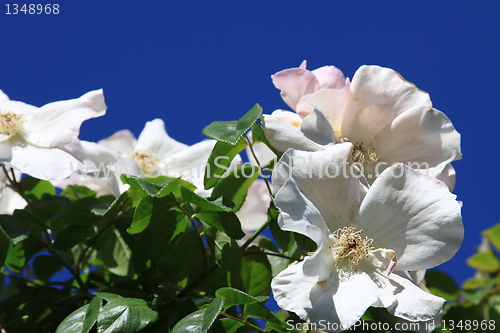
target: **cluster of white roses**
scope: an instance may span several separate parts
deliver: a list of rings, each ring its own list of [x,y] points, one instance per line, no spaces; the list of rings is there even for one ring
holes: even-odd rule
[[[216,142],[215,140],[205,140],[190,146],[176,141],[167,134],[163,120],[157,119],[147,122],[138,139],[128,130],[122,130],[96,143],[78,139],[82,121],[105,115],[106,107],[102,90],[91,91],[76,99],[49,103],[39,108],[19,101],[13,101],[0,89],[0,164],[4,167],[0,173],[1,183],[0,214],[10,214],[16,209],[23,209],[27,203],[19,194],[5,185],[19,179],[23,173],[39,179],[48,180],[58,187],[64,188],[68,185],[82,185],[96,191],[98,195],[112,194],[117,197],[129,187],[120,181],[120,174],[125,174],[140,177],[154,177],[158,176],[179,177],[191,182],[198,188],[197,193],[204,196],[209,196],[211,191],[204,190],[203,179],[207,160]],[[238,213],[245,230],[254,230],[265,221],[265,211],[260,208],[256,214],[250,213],[266,201],[266,190],[261,181],[252,186],[248,202]],[[240,164],[241,160],[238,155],[232,164],[232,168]]]
[[[279,224],[282,229],[306,235],[317,244],[317,250],[298,264],[292,264],[272,280],[272,291],[279,306],[296,314],[311,324],[330,323],[331,331],[338,332],[353,326],[369,307],[383,307],[399,318],[413,322],[432,320],[441,310],[445,300],[421,290],[411,278],[412,273],[434,267],[452,258],[461,245],[463,234],[460,206],[452,192],[455,182],[455,173],[449,162],[460,158],[460,136],[444,113],[433,108],[428,94],[418,89],[393,70],[376,66],[361,66],[350,81],[336,68],[330,65],[308,72],[305,61],[300,67],[280,71],[272,77],[284,100],[296,113],[280,110],[265,116],[266,135],[273,146],[284,153],[273,171],[273,185],[275,192],[275,205],[280,209]],[[428,170],[416,170],[407,165],[415,162],[426,165]],[[295,163],[299,160],[309,163]]]
[[[433,108],[428,94],[419,90],[393,70],[376,66],[361,66],[351,81],[332,65],[308,72],[305,61],[300,67],[281,71],[272,77],[284,100],[297,113],[280,110],[264,116],[266,137],[277,150],[284,153],[275,167],[272,180],[281,229],[306,235],[317,244],[317,250],[299,263],[291,265],[272,280],[272,290],[279,306],[293,312],[310,323],[330,322],[340,331],[354,325],[369,307],[384,307],[396,316],[412,322],[432,320],[441,310],[444,300],[421,290],[411,278],[412,273],[434,267],[450,259],[459,248],[463,238],[460,204],[452,193],[455,182],[455,173],[449,162],[460,158],[460,136],[444,113]],[[102,90],[95,90],[73,100],[50,103],[39,108],[11,99],[0,90],[0,161],[4,183],[26,174],[51,181],[60,187],[70,184],[84,185],[98,193],[119,196],[126,188],[119,179],[120,175],[182,177],[196,185],[201,195],[211,195],[203,187],[204,168],[216,141],[207,140],[188,147],[168,136],[163,120],[158,119],[148,122],[138,138],[126,129],[96,143],[78,139],[82,121],[106,114],[106,107]],[[245,204],[238,214],[245,229],[255,229],[265,221],[269,198],[262,180],[257,180],[251,188]],[[25,200],[3,185],[0,213],[9,213],[26,205]],[[260,161],[267,161],[274,156],[254,145]],[[416,163],[421,167],[411,168],[409,163]]]

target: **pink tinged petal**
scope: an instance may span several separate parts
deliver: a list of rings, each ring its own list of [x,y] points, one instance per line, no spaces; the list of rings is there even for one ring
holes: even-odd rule
[[[130,155],[133,151],[133,150],[137,143],[137,140],[131,131],[127,130],[120,130],[115,133],[111,136],[107,138],[101,140],[97,143],[99,144],[116,151],[126,155]]]
[[[314,105],[323,112],[334,130],[339,137],[342,125],[342,121],[347,103],[350,101],[351,97],[350,83],[347,79],[345,86],[341,89],[322,89],[301,98],[297,105],[296,111],[300,116],[304,117],[311,113],[311,109],[310,105]]]
[[[395,306],[388,309],[392,314],[400,318],[413,322],[433,320],[435,316],[439,314],[444,304],[445,300],[441,298],[426,292],[421,289],[409,280],[395,274],[392,274],[386,281],[383,288],[379,289],[381,293],[388,293],[392,294],[396,301]]]
[[[147,122],[138,139],[135,151],[147,151],[159,156],[167,156],[186,149],[188,146],[173,139],[167,134],[163,120],[159,119],[155,119],[152,121]]]
[[[270,202],[270,198],[267,187],[263,179],[256,179],[249,189],[244,203],[240,209],[236,214],[241,223],[242,229],[246,231],[255,231],[267,221],[267,212]]]
[[[292,112],[280,110],[276,110],[270,115],[264,115],[265,123],[264,131],[267,138],[273,147],[277,150],[283,152],[290,148],[308,151],[316,151],[322,149],[319,145],[308,139],[300,129],[302,118],[296,114]]]
[[[307,197],[321,213],[331,232],[349,225],[358,219],[360,200],[360,180],[350,175],[358,169],[349,165],[352,147],[352,143],[342,143],[330,146],[323,150],[316,152],[306,152],[292,149],[283,154],[273,173],[273,186],[276,191],[291,174],[301,192]]]
[[[351,87],[352,93],[352,97],[346,108],[342,125],[342,134],[354,142],[361,142],[368,144],[381,130],[387,126],[400,114],[411,108],[421,106],[430,109],[432,106],[429,95],[403,79],[400,74],[391,69],[377,66],[361,66],[354,75]]]
[[[312,71],[312,72],[316,77],[319,83],[321,89],[340,89],[344,87],[346,82],[345,78],[342,72],[337,68],[333,66],[324,66],[317,69]]]
[[[396,117],[391,124],[379,132],[371,144],[372,147],[376,148],[376,152],[382,159],[390,164],[397,162],[405,163],[410,162],[428,163],[430,167],[435,167],[440,163],[449,159],[455,151],[457,152],[455,160],[461,159],[460,146],[460,135],[455,129],[448,117],[441,112],[437,110],[424,107],[414,107]]]
[[[336,142],[332,127],[323,113],[316,107],[312,106],[313,111],[309,115],[304,118],[301,124],[300,129],[304,134],[308,138],[316,143],[321,145],[325,145],[332,144]]]
[[[301,318],[320,327],[321,323],[330,323],[331,327],[340,328],[330,332],[340,332],[352,326],[363,315],[367,308],[376,302],[378,298],[378,288],[366,273],[357,274],[347,281],[339,281],[335,271],[328,279],[319,282],[313,277],[303,275],[303,262],[298,264],[290,266],[273,279],[271,285],[274,297],[280,307],[286,310],[295,312]]]
[[[78,137],[82,122],[88,119],[105,115],[106,107],[102,90],[96,90],[87,93],[77,99],[75,99],[50,103],[43,106],[35,112],[33,112],[26,116],[26,121],[24,125],[25,131],[25,138],[30,143],[42,147],[62,147],[71,142]]]
[[[385,248],[394,250],[398,259],[397,270],[402,271],[411,271],[432,268],[452,258],[459,248],[462,242],[464,234],[459,203],[455,200],[456,196],[450,193],[445,184],[440,181],[428,177],[412,169],[400,164],[387,169],[376,179],[363,201],[360,208],[360,222],[354,226],[364,230],[364,235],[373,239],[373,247],[378,248]]]
[[[271,77],[276,88],[281,90],[281,96],[286,103],[293,109],[295,110],[298,102],[303,96],[312,93],[320,88],[319,83],[314,74],[306,69],[298,68],[293,68],[281,71],[271,76]]]
[[[456,150],[449,159],[442,162],[435,167],[426,168],[418,169],[417,170],[422,173],[429,177],[438,179],[444,182],[452,193],[456,182],[456,175],[455,170],[450,163],[455,160],[458,153]]]
[[[20,171],[33,177],[45,180],[58,179],[63,179],[70,176],[77,167],[80,162],[71,155],[58,148],[39,148],[27,145],[23,147],[17,146],[12,147],[12,158],[9,163]]]

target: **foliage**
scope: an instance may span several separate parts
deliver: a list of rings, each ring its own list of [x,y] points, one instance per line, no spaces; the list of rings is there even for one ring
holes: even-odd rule
[[[227,156],[225,167],[242,151],[260,141],[268,145],[260,124],[262,109],[257,105],[239,120],[213,123],[205,128],[205,135],[218,140],[208,161],[204,182],[206,190],[213,188],[212,196],[208,198],[198,195],[194,185],[182,179],[165,177],[144,178],[122,175],[121,180],[130,187],[118,197],[100,196],[86,187],[70,185],[60,193],[48,181],[27,177],[19,181],[12,177],[9,185],[26,199],[28,205],[12,214],[0,216],[0,249],[1,279],[0,326],[7,332],[145,332],[149,333],[170,332],[301,332],[304,322],[294,315],[278,311],[268,302],[271,279],[291,263],[300,261],[303,256],[315,249],[310,240],[301,235],[281,230],[278,225],[278,212],[272,202],[268,210],[268,218],[257,231],[246,235],[236,214],[244,204],[248,189],[257,177],[239,178],[234,175],[239,171],[262,171],[256,166],[243,166],[220,178],[225,169],[215,164],[217,156]],[[442,315],[444,322],[500,320],[500,267],[498,259],[500,225],[484,232],[486,244],[493,243],[495,249],[485,246],[467,262],[478,271],[460,290],[448,275],[432,270],[426,274],[427,288],[433,293],[448,300]],[[395,324],[396,319],[384,310],[370,308],[363,317],[363,322]],[[451,328],[438,325],[437,331]]]

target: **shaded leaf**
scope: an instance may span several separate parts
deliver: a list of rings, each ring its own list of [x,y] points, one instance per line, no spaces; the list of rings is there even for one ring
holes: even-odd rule
[[[430,292],[435,295],[443,298],[447,300],[447,301],[458,300],[460,293],[459,289],[457,285],[453,279],[447,274],[441,271],[437,270],[430,270],[426,272],[425,277],[426,285]]]
[[[214,188],[212,193],[212,197],[217,197],[222,196],[232,201],[236,205],[232,210],[236,212],[240,209],[244,202],[249,188],[258,177],[261,171],[260,167],[256,166],[246,165],[232,171],[218,182]]]
[[[221,288],[216,291],[216,296],[220,297],[224,297],[225,300],[224,305],[224,310],[234,305],[241,305],[257,303],[263,301],[267,300],[267,297],[264,298],[260,297],[255,297],[236,289],[227,287],[225,288]]]
[[[257,104],[237,121],[216,121],[205,127],[202,132],[207,137],[220,141],[226,142],[232,144],[236,144],[238,140],[252,125],[262,114],[262,108]]]
[[[204,314],[203,317],[202,324],[200,332],[202,333],[206,333],[212,325],[215,320],[219,314],[224,304],[224,297],[216,297],[210,304],[206,309]]]
[[[475,254],[467,259],[467,264],[472,267],[479,270],[490,272],[497,272],[500,267],[500,263],[498,259],[495,254],[491,251],[480,252]]]
[[[132,298],[115,298],[108,301],[105,305],[101,307],[98,315],[97,324],[98,331],[104,333],[118,332],[123,333],[133,333],[142,329],[157,319],[157,313],[150,308],[144,300]]]
[[[229,167],[234,158],[243,150],[247,147],[247,142],[242,136],[235,145],[220,141],[216,143],[208,159],[204,175],[204,185],[205,189],[209,189],[215,186],[223,177],[229,169]]]

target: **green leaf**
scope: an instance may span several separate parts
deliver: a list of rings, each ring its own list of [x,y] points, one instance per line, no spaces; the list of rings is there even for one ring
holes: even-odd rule
[[[10,238],[1,227],[0,229],[0,267],[3,267],[9,252],[9,248],[12,247],[11,240]]]
[[[202,333],[201,329],[203,324],[203,320],[206,308],[199,310],[194,312],[188,315],[179,321],[173,328],[171,333]]]
[[[275,240],[280,248],[284,251],[288,251],[294,246],[295,242],[294,233],[287,231],[283,231],[279,226],[277,221],[279,214],[279,212],[274,205],[275,204],[271,202],[270,206],[268,210],[268,218],[267,222],[269,223],[269,228]]]
[[[243,312],[246,317],[248,317],[262,319],[275,324],[282,326],[283,323],[267,308],[263,305],[258,303],[255,303],[251,304],[245,304]]]
[[[61,261],[53,256],[49,255],[40,255],[34,258],[33,265],[33,269],[36,275],[40,280],[44,281],[48,281],[51,276],[63,268]]]
[[[262,109],[257,103],[253,108],[246,113],[243,117],[236,121],[216,121],[205,127],[202,132],[207,137],[220,141],[226,142],[235,145],[240,137],[243,135],[262,114]]]
[[[57,328],[55,333],[83,333],[83,326],[89,305],[88,304],[81,307],[74,311],[69,315],[61,322]]]
[[[242,305],[247,304],[251,304],[260,302],[264,301],[268,298],[266,296],[264,299],[261,297],[255,297],[236,289],[228,287],[224,287],[226,288],[221,288],[216,291],[216,296],[220,297],[224,297],[225,300],[224,305],[225,310],[232,306],[242,304]]]
[[[484,236],[486,236],[491,243],[495,246],[497,250],[500,250],[500,224],[498,224],[482,232]]]
[[[484,286],[485,286],[488,281],[487,279],[480,277],[474,277],[476,278],[472,278],[465,280],[462,286],[463,289],[471,289],[469,290],[480,288]]]
[[[158,185],[146,180],[132,175],[128,175],[122,174],[120,177],[123,182],[135,188],[140,188],[145,191],[148,195],[153,196],[153,197],[160,193],[162,187]]]
[[[215,186],[216,183],[220,181],[227,172],[232,161],[239,153],[247,147],[247,142],[242,136],[235,145],[220,141],[217,142],[212,151],[207,162],[204,177],[204,185],[205,189],[209,189]]]
[[[23,221],[19,219],[15,216],[9,215],[0,215],[0,227],[8,238],[9,238],[9,242],[15,245],[23,240],[27,238],[31,231],[30,227]]]
[[[212,325],[215,320],[219,314],[224,304],[224,297],[216,297],[210,304],[206,309],[204,314],[203,317],[202,324],[200,332],[202,333],[206,333]]]
[[[174,210],[169,210],[161,214],[153,216],[149,224],[141,233],[137,235],[132,254],[134,265],[138,271],[146,269],[146,264],[149,260],[152,264],[156,264],[157,260],[166,252],[170,242],[179,234],[185,231],[189,222],[186,216],[182,212]]]
[[[141,232],[153,221],[151,220],[164,219],[168,215],[171,208],[176,205],[176,202],[169,197],[160,198],[156,198],[148,196],[144,196],[137,206],[135,210],[131,226],[126,231],[131,234],[136,234]]]
[[[182,187],[188,188],[188,189],[192,190],[196,189],[196,186],[195,186],[189,182],[184,180],[180,178],[175,178],[170,182],[166,185],[163,186],[157,196],[159,198],[165,197],[166,196],[170,194],[174,194],[174,196],[179,197],[181,196],[181,191]]]
[[[435,295],[443,298],[449,301],[453,301],[458,300],[460,295],[460,291],[457,285],[453,279],[447,274],[441,271],[437,270],[430,270],[426,272],[425,277],[426,285],[430,292]]]
[[[495,254],[491,251],[480,252],[475,254],[467,259],[467,264],[472,267],[479,270],[490,272],[494,272],[498,271],[500,267],[500,263],[498,259]]]
[[[225,233],[230,237],[236,239],[242,239],[245,235],[241,228],[241,224],[236,215],[232,212],[202,212],[196,214],[196,218]]]
[[[495,285],[495,281],[491,278],[484,286],[479,288],[480,289],[473,290],[469,290],[465,289],[461,292],[466,296],[467,300],[474,304],[479,304],[482,300],[491,290]]]
[[[43,180],[38,179],[33,177],[26,177],[21,181],[21,185],[23,189],[25,195],[34,197],[40,200],[44,194],[55,195],[56,191],[53,185],[49,181]]]
[[[62,195],[75,200],[85,197],[89,197],[98,195],[96,194],[98,193],[84,186],[78,185],[68,185],[63,191],[61,194]],[[54,194],[56,193],[51,193]]]
[[[96,215],[103,217],[109,217],[116,214],[117,212],[120,208],[122,206],[127,202],[128,198],[128,193],[124,192],[110,204],[108,203],[103,203],[95,205],[91,207],[91,212]]]
[[[102,233],[95,245],[98,251],[97,255],[102,261],[109,271],[117,275],[122,276],[128,275],[132,272],[131,257],[132,253],[130,248],[123,236],[117,228],[116,226],[112,226]]]
[[[255,122],[252,126],[252,138],[253,142],[260,142],[265,143],[267,147],[271,149],[271,151],[277,155],[277,161],[281,157],[281,153],[276,150],[270,143],[265,135],[262,125],[257,122]],[[262,163],[268,161],[258,161]]]
[[[74,246],[82,242],[86,239],[94,235],[93,227],[89,226],[80,226],[68,225],[61,231],[55,236],[54,245],[53,243],[54,248],[60,251],[65,251],[70,249]]]
[[[220,211],[231,212],[232,208],[224,205],[221,199],[213,201],[210,201],[198,195],[189,189],[185,187],[181,187],[181,191],[182,197],[185,202],[188,202],[193,204],[200,208],[202,208],[213,211]]]
[[[204,231],[211,241],[211,250],[214,254],[217,264],[222,268],[227,271],[232,272],[239,272],[241,268],[242,261],[241,256],[241,251],[238,245],[235,240],[229,237],[224,233],[217,231],[212,228],[208,228]]]
[[[158,265],[163,272],[168,277],[170,281],[175,282],[181,281],[190,276],[198,276],[201,272],[204,266],[205,249],[203,246],[199,233],[193,230],[189,230],[177,236],[176,239],[171,242],[167,250],[159,260]]]
[[[103,219],[102,217],[95,215],[92,211],[92,207],[101,204],[100,200],[95,197],[84,197],[86,198],[79,199],[71,204],[67,210],[64,215],[64,220],[67,224],[77,226],[92,226],[96,224]]]
[[[96,322],[98,318],[99,313],[102,303],[102,298],[101,298],[97,296],[92,299],[87,308],[84,319],[82,327],[82,333],[88,333],[92,328]]]
[[[217,197],[222,196],[232,201],[235,205],[233,211],[237,211],[240,209],[244,202],[249,188],[258,177],[261,171],[261,168],[257,166],[246,165],[232,171],[218,182],[214,188],[212,193],[212,197]]]
[[[242,322],[235,320],[231,318],[224,318],[219,321],[221,322],[225,333],[236,333],[238,329],[244,326],[244,325]]]
[[[270,286],[272,278],[271,270],[271,266],[265,254],[259,254],[251,254],[243,256],[242,263],[242,270],[238,273],[230,273],[230,277],[231,287],[244,291],[253,296],[267,296],[270,292]]]
[[[279,251],[275,244],[270,239],[263,237],[259,239],[258,246],[263,249],[273,252],[278,253]]]
[[[148,307],[147,303],[143,299],[127,298],[116,298],[108,301],[99,311],[97,322],[97,328],[98,332],[107,333],[115,332],[118,333],[134,333],[142,329],[157,319],[158,314]]]

